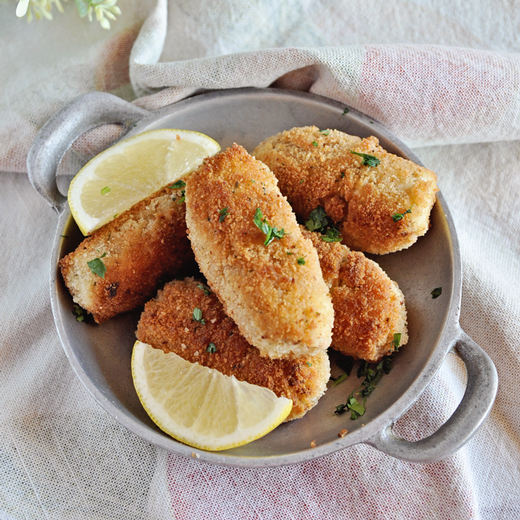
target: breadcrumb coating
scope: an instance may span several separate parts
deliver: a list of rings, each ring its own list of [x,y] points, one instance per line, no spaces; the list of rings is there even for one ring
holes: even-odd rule
[[[225,312],[235,321],[244,337],[264,355],[274,358],[309,355],[325,349],[330,345],[333,320],[333,311],[330,296],[322,275],[317,254],[310,240],[304,239],[290,205],[277,187],[277,180],[266,166],[249,155],[243,147],[236,145],[208,159],[188,177],[186,189],[186,217],[190,240],[200,269],[223,304]],[[280,238],[266,245],[266,234],[254,223],[259,208],[262,222],[283,231]]]
[[[181,191],[166,187],[144,199],[116,218],[84,239],[76,249],[61,259],[59,265],[65,283],[73,298],[74,302],[93,315],[95,321],[100,324],[120,313],[131,310],[143,304],[154,295],[164,278],[171,278],[187,265],[195,262],[187,234],[185,219],[185,204],[181,202]],[[97,258],[102,262],[107,269],[103,277],[93,273],[87,263]]]
[[[322,206],[341,231],[344,244],[356,250],[377,254],[384,254],[407,248],[428,231],[430,213],[436,198],[437,180],[433,172],[410,161],[387,152],[380,146],[377,138],[373,136],[364,139],[332,129],[321,131],[315,126],[293,128],[272,136],[258,145],[253,152],[254,156],[266,164],[278,179],[281,192],[286,196],[300,219],[305,220],[316,207]],[[366,159],[351,152],[373,156],[381,162],[375,166],[365,165]],[[396,215],[404,215],[396,220]]]
[[[404,296],[396,283],[392,281],[377,263],[365,257],[363,253],[352,251],[347,247],[338,243],[329,243],[322,240],[319,233],[309,231],[302,227],[303,235],[311,239],[318,252],[324,278],[330,289],[334,310],[334,324],[332,342],[332,348],[339,351],[345,355],[371,362],[377,362],[384,356],[394,352],[394,334],[401,334],[399,348],[408,342],[407,325],[407,316]]]
[[[174,352],[185,360],[215,369],[228,376],[234,375],[238,380],[269,388],[278,396],[286,397],[294,401],[292,410],[286,421],[301,417],[316,404],[321,395],[325,392],[330,375],[330,366],[327,353],[323,352],[295,359],[272,359],[261,356],[259,350],[249,344],[231,318],[225,314],[222,305],[214,293],[210,293],[206,285],[192,278],[170,282],[158,293],[157,297],[146,304],[138,325],[136,335],[139,340],[165,352]],[[194,319],[194,309],[200,309],[200,321]]]

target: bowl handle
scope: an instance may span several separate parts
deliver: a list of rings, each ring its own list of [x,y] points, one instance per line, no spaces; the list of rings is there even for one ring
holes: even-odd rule
[[[477,430],[490,411],[495,398],[498,386],[498,379],[496,369],[490,357],[461,329],[455,344],[455,349],[465,364],[467,372],[467,386],[461,402],[449,420],[438,430],[430,436],[417,442],[411,442],[395,436],[392,430],[393,423],[385,427],[379,434],[367,441],[368,444],[387,454],[400,459],[413,462],[430,462],[450,456],[465,444]]]
[[[66,198],[58,189],[56,182],[56,174],[58,166],[63,156],[74,140],[84,133],[98,126],[109,123],[116,123],[126,125],[126,132],[141,119],[151,113],[146,110],[138,107],[116,96],[102,92],[92,92],[78,97],[65,106],[51,117],[40,130],[35,138],[28,154],[27,165],[30,182],[39,194],[47,201],[49,205],[59,213],[66,202]]]

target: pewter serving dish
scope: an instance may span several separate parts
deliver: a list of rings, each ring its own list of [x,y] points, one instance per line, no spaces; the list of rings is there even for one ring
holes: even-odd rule
[[[317,406],[301,419],[282,425],[263,438],[243,447],[221,452],[204,452],[175,441],[157,428],[144,411],[134,390],[130,368],[130,360],[139,312],[119,316],[102,325],[78,323],[72,312],[72,300],[62,281],[57,265],[59,259],[77,246],[82,236],[70,215],[65,196],[56,187],[56,173],[59,162],[74,140],[88,130],[105,123],[120,123],[128,130],[124,137],[159,128],[176,128],[200,131],[216,139],[223,149],[236,142],[250,151],[263,139],[282,130],[296,126],[315,125],[321,128],[335,128],[358,136],[376,135],[386,150],[421,164],[418,158],[383,126],[354,110],[343,116],[344,105],[316,95],[285,90],[248,88],[212,92],[196,96],[154,112],[146,111],[109,94],[91,93],[76,99],[52,117],[40,131],[29,153],[28,170],[32,184],[58,214],[58,225],[52,249],[50,283],[52,308],[57,329],[65,352],[78,377],[98,403],[116,420],[146,441],[174,453],[217,464],[247,467],[270,467],[302,462],[329,454],[359,443],[366,443],[392,456],[409,461],[428,462],[449,456],[470,439],[491,409],[497,390],[496,370],[487,354],[462,331],[459,325],[462,274],[459,248],[453,222],[441,193],[433,209],[430,231],[408,250],[374,258],[405,293],[409,320],[409,342],[395,358],[392,371],[384,376],[368,400],[365,416],[352,422],[348,414],[334,415],[335,406],[342,403],[359,382],[354,371],[347,381],[328,390]],[[463,399],[450,419],[430,437],[414,443],[396,437],[392,431],[393,424],[413,404],[453,349],[465,363],[469,380]],[[442,296],[432,300],[431,290],[442,286]],[[345,427],[350,433],[339,439],[338,432]]]

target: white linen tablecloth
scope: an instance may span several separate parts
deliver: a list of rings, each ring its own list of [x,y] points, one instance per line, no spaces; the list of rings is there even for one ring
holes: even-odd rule
[[[243,2],[236,0],[129,1],[120,3],[122,13],[109,31],[78,17],[71,1],[51,20],[27,22],[14,16],[16,2],[0,2],[0,216],[2,234],[0,288],[0,519],[304,519],[520,519],[520,415],[519,411],[520,335],[520,2],[470,2],[461,0],[329,1]],[[205,90],[247,86],[272,86],[310,91],[345,103],[378,120],[403,139],[438,176],[439,184],[453,215],[460,242],[464,276],[460,325],[492,358],[499,373],[499,394],[490,416],[472,440],[452,457],[430,464],[412,464],[393,459],[363,444],[305,464],[273,469],[238,469],[212,466],[164,452],[128,432],[98,406],[75,377],[57,338],[49,302],[49,256],[57,218],[29,183],[24,162],[36,132],[53,113],[77,95],[98,89],[111,92],[152,110]],[[448,418],[463,396],[465,371],[457,356],[450,355],[433,381],[395,428],[402,437],[415,440],[431,433]],[[116,136],[114,128],[104,128],[80,139],[63,169],[66,174]]]

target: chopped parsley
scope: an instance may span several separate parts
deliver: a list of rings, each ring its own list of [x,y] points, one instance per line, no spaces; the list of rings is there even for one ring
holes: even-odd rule
[[[77,322],[84,322],[86,318],[85,312],[86,312],[83,308],[76,304],[73,304],[73,308],[72,313],[75,317]]]
[[[212,343],[209,343],[205,350],[210,353],[214,353],[217,352],[217,348],[215,344],[211,342]]]
[[[318,206],[318,207],[311,211],[309,215],[309,219],[305,223],[306,228],[310,231],[319,231],[328,225],[328,221],[326,213],[322,206]]]
[[[192,319],[202,324],[203,325],[205,324],[205,320],[202,317],[202,310],[199,308],[195,308],[193,312],[193,314]]]
[[[197,285],[197,288],[201,289],[207,297],[208,296],[212,293],[211,292],[206,286],[202,285]]]
[[[338,385],[342,382],[346,380],[348,376],[347,373],[343,372],[341,375],[336,378],[332,378],[331,376],[331,380],[333,381],[332,387],[334,387]]]
[[[181,204],[181,203],[185,202],[185,190],[182,190],[181,195],[182,196],[178,199],[177,204]],[[180,182],[182,182],[181,180]]]
[[[186,185],[185,181],[179,180],[167,188],[172,189],[180,189],[185,187]]]
[[[342,116],[344,116],[349,113],[349,108],[347,107],[345,107],[344,112],[343,110]]]
[[[310,367],[312,366],[312,363],[308,362],[306,362],[307,366]]]
[[[335,227],[329,227],[326,232],[325,235],[322,235],[321,239],[326,242],[341,242],[342,238],[342,236],[339,230]]]
[[[104,195],[108,194],[111,190],[108,186],[105,186],[105,187],[101,189],[101,194]]]
[[[330,132],[330,130],[320,130],[320,133],[326,136],[328,136]]]
[[[106,271],[106,267],[102,259],[106,256],[106,252],[99,257],[94,259],[87,262],[87,264],[92,273],[104,279]]]
[[[319,146],[317,141],[313,141],[312,144],[314,147],[318,147]]]
[[[435,299],[439,297],[442,293],[442,287],[438,287],[431,291],[432,299]]]
[[[339,231],[335,226],[330,224],[326,212],[322,206],[319,206],[309,213],[309,217],[305,224],[306,228],[310,231],[317,231],[321,233],[322,240],[329,242],[341,242],[342,237]]]
[[[397,351],[400,345],[402,334],[400,333],[394,333],[392,343],[393,351]]]
[[[219,211],[219,222],[222,223],[226,217],[228,215],[229,209],[227,206]]]
[[[413,204],[411,207],[402,213],[394,213],[392,216],[393,221],[396,222],[397,222],[403,219],[405,215],[412,212]]]
[[[380,164],[380,160],[376,157],[372,155],[356,152],[352,151],[349,153],[359,156],[363,158],[362,164],[368,166],[375,167],[379,165]]]
[[[305,265],[305,263],[306,263],[304,258],[302,257],[298,257],[297,261],[298,265]]]
[[[283,228],[279,230],[277,227],[271,226],[263,216],[261,209],[257,207],[253,220],[255,224],[266,236],[264,243],[265,246],[267,246],[276,239],[281,240],[286,233]]]

